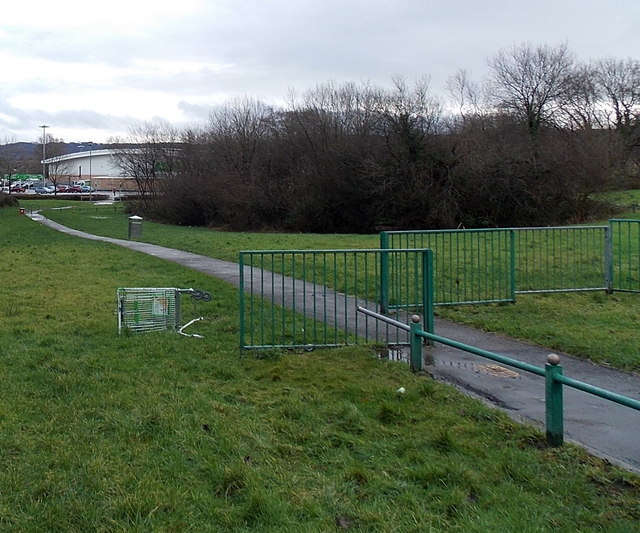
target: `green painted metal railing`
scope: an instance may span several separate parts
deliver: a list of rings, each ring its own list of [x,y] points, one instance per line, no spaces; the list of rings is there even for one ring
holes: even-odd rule
[[[390,231],[380,233],[380,248],[384,250],[415,247],[432,249],[434,253],[435,291],[435,305],[450,305],[515,301],[517,294],[606,290],[640,291],[640,220],[611,220],[608,225],[584,226],[537,227],[458,230]],[[392,264],[383,256],[382,263],[382,308],[386,310],[402,307],[407,303],[391,290],[392,281],[387,282]]]
[[[514,254],[514,235],[511,229],[483,229],[477,230],[398,231],[380,233],[380,247],[383,251],[398,248],[408,249],[413,247],[431,249],[434,253],[435,294],[434,299],[436,305],[463,303],[509,302],[515,301]],[[402,271],[402,265],[395,265],[383,255],[382,272],[382,308],[387,310],[405,306],[402,295],[392,290],[394,283],[386,281],[391,271]]]
[[[607,262],[607,245],[609,238],[609,226],[577,226],[530,228],[514,228],[515,244],[513,252],[515,256],[515,276],[516,294],[607,290],[606,266]]]
[[[613,219],[609,221],[611,237],[611,246],[609,252],[611,259],[608,265],[609,272],[608,274],[612,284],[612,290],[627,292],[640,292],[640,220],[630,219]]]
[[[410,313],[425,306],[499,302],[514,302],[519,293],[590,291],[596,290],[640,292],[640,220],[610,220],[607,226],[573,226],[561,227],[381,232],[379,250],[285,250],[240,252],[241,302],[241,344],[243,348],[334,346],[357,342],[359,338],[392,343],[390,333],[368,323],[360,324],[354,310],[359,305],[378,310],[382,313]],[[423,253],[429,255],[430,267],[423,266]],[[404,343],[402,336],[396,328],[396,343]]]
[[[410,335],[411,359],[413,368],[417,371],[422,370],[422,343],[419,339],[425,339],[432,342],[437,342],[489,359],[498,363],[540,376],[545,377],[545,413],[547,442],[553,446],[560,446],[564,440],[564,426],[563,385],[579,390],[636,410],[640,411],[640,401],[586,383],[563,375],[562,367],[559,363],[560,359],[556,354],[550,354],[544,368],[539,367],[499,354],[472,346],[428,332],[420,327],[420,317],[414,314],[411,318]]]
[[[430,250],[419,249],[384,251],[377,249],[361,250],[270,250],[242,251],[239,255],[240,281],[240,348],[302,348],[334,346],[364,342],[391,344],[408,344],[408,333],[397,327],[385,325],[357,314],[357,306],[363,306],[378,309],[381,291],[381,258],[384,254],[394,264],[387,281],[391,283],[391,289],[406,302],[411,302],[411,309],[424,314],[424,330],[433,331],[433,256]]]

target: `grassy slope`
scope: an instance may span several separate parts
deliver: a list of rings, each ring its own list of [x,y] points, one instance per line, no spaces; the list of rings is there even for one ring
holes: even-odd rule
[[[519,425],[442,385],[413,374],[403,365],[377,360],[361,348],[291,354],[260,360],[239,357],[237,346],[237,293],[221,282],[168,263],[116,247],[62,235],[16,215],[13,210],[0,210],[0,269],[4,280],[0,287],[0,388],[0,454],[0,531],[32,531],[366,531],[633,531],[640,519],[640,479],[593,458],[574,447],[546,449],[539,432]],[[114,315],[116,286],[193,286],[212,291],[213,299],[196,310],[211,319],[197,324],[205,339],[190,339],[167,333],[118,337]],[[400,397],[395,391],[401,385],[408,391]]]

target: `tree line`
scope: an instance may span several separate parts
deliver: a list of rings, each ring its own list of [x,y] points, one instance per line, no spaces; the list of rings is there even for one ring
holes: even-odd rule
[[[135,178],[141,193],[138,208],[148,217],[179,224],[223,227],[238,230],[259,229],[312,232],[373,232],[383,228],[440,228],[545,225],[587,220],[597,206],[590,197],[596,192],[638,185],[640,158],[640,63],[635,60],[606,59],[586,64],[578,62],[565,44],[553,47],[522,44],[501,51],[488,61],[489,76],[478,82],[462,69],[451,76],[446,85],[450,98],[446,103],[432,95],[427,77],[411,84],[397,77],[390,89],[367,83],[323,83],[301,95],[289,94],[285,107],[275,108],[251,98],[236,99],[211,111],[205,125],[181,130],[168,124],[146,123],[136,126],[127,140],[116,140],[137,149],[123,149],[116,155],[124,173]]]

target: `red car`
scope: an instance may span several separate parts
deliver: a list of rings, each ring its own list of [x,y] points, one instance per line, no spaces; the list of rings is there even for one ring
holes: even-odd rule
[[[11,192],[19,193],[23,193],[27,191],[26,190],[24,187],[18,186],[16,186],[11,188]]]
[[[82,192],[81,187],[79,186],[75,186],[75,185],[69,187],[66,192],[71,193],[78,193]]]

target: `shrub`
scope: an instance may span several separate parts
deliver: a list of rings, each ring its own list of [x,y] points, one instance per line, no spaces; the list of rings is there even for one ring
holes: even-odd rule
[[[17,207],[19,204],[18,200],[13,196],[5,193],[0,192],[0,208],[7,207]]]

